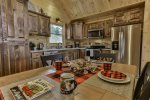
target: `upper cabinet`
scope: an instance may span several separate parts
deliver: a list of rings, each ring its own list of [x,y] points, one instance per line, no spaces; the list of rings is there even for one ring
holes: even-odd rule
[[[135,8],[137,9],[131,9],[133,10],[129,11],[128,22],[142,22],[143,21],[144,13],[144,9],[140,8]]]
[[[100,38],[110,38],[111,36],[111,28],[113,25],[113,19],[109,19],[107,20],[94,22],[92,23],[86,23],[84,26],[84,32],[83,37],[88,37],[88,33],[89,31],[100,30],[100,28],[103,32],[102,33],[102,37]],[[93,34],[95,33],[94,31]]]
[[[73,39],[82,39],[83,37],[83,22],[74,22],[73,24],[72,22],[72,27]]]
[[[132,9],[123,11],[119,11],[115,13],[114,18],[114,24],[116,25],[120,25],[129,24],[143,22],[144,13],[144,9],[142,8],[134,8]]]
[[[43,15],[39,13],[31,11],[29,11],[29,34],[32,35],[49,36],[48,37],[50,36],[50,17],[45,15]]]
[[[30,12],[29,13],[29,19],[28,17],[29,21],[29,33],[30,35],[34,34],[38,34],[38,15],[34,13]]]
[[[26,38],[27,40],[28,36],[28,20],[27,22],[28,18],[28,13],[26,12],[28,12],[27,8],[28,0],[2,0],[2,20],[3,36],[4,40],[7,40],[9,38]]]
[[[106,38],[110,38],[111,36],[111,28],[113,25],[113,20],[111,19],[109,20],[103,21],[105,22],[104,27],[104,37]]]
[[[43,36],[50,36],[50,18],[48,17],[43,16],[39,16],[39,34]]]

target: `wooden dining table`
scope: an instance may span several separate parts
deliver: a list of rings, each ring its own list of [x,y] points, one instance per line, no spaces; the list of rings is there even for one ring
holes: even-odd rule
[[[112,66],[112,70],[114,70],[122,72],[127,74],[130,78],[130,83],[124,84],[116,84],[105,81],[99,78],[97,74],[94,75],[79,85],[78,85],[73,94],[68,95],[64,95],[60,93],[60,83],[46,76],[47,74],[56,72],[54,71],[56,70],[52,67],[44,67],[32,70],[19,73],[16,74],[3,77],[0,78],[0,89],[5,99],[6,100],[13,100],[13,98],[9,90],[10,88],[19,84],[23,83],[39,78],[45,79],[46,80],[55,86],[55,88],[50,92],[37,98],[36,100],[132,100],[133,92],[134,92],[135,80],[137,72],[137,67],[133,65],[129,65],[123,64],[113,63]]]

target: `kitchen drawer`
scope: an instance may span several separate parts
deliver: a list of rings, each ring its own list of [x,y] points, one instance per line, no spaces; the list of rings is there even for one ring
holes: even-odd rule
[[[32,59],[41,58],[39,57],[43,55],[43,52],[37,52],[39,53],[35,52],[37,53],[32,53]]]

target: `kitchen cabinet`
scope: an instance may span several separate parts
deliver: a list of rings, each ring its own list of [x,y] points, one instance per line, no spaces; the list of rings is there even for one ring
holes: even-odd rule
[[[72,23],[72,28],[73,38],[76,39],[82,39],[83,37],[83,22],[76,22]]]
[[[134,22],[142,22],[142,21],[144,17],[144,9],[140,8],[135,8],[137,9],[133,9],[129,11],[128,21],[129,23]]]
[[[25,38],[27,39],[29,34],[28,33],[28,20],[27,22],[28,18],[27,7],[28,2],[27,1],[29,0],[6,0],[6,4],[3,8],[3,11],[6,11],[4,12],[3,13],[3,17],[8,18],[3,20],[5,21],[3,24],[5,23],[5,28],[8,27],[8,31],[4,32],[4,38],[5,40],[9,38]],[[3,3],[4,5],[4,2]]]
[[[29,33],[28,32],[28,10],[27,8],[28,0],[0,0],[0,39],[0,76],[2,76],[16,73],[28,70],[30,66],[30,61],[28,37]]]
[[[39,13],[32,11],[28,11],[29,19],[28,17],[29,23],[28,22],[29,30],[30,35],[34,35],[45,36],[49,37],[50,35],[50,17],[45,15],[43,15]]]
[[[109,19],[107,20],[96,22],[84,24],[84,32],[83,37],[88,37],[88,32],[90,31],[102,29],[103,31],[102,37],[106,38],[110,38],[111,36],[111,28],[113,25],[113,19]]]
[[[71,24],[67,24],[65,25],[66,31],[66,39],[72,39],[73,37],[72,32],[72,28]]]
[[[120,25],[131,24],[143,22],[144,16],[144,8],[142,7],[138,7],[140,8],[133,8],[128,10],[120,11],[116,12],[114,16],[114,24],[116,25]]]
[[[22,41],[11,41],[7,42],[4,42],[3,46],[4,50],[4,75],[7,75],[16,73],[24,71],[29,70],[30,64],[30,56],[28,52],[29,52],[29,49],[28,42]]]
[[[98,29],[103,28],[104,28],[104,26],[105,22],[103,21],[99,21],[101,22],[97,22],[88,24],[88,30]]]
[[[36,59],[32,59],[32,69],[39,68],[43,66],[41,60],[42,59],[37,58]]]
[[[122,11],[123,12],[119,12],[115,13],[114,18],[114,24],[118,25],[118,24],[122,25],[120,24],[126,24],[127,22],[126,13]]]
[[[88,24],[84,24],[83,29],[83,38],[87,38],[88,36]]]
[[[39,35],[44,36],[50,36],[50,18],[48,17],[43,16],[39,16]]]
[[[37,35],[39,33],[38,30],[38,15],[30,11],[29,12],[29,34],[32,35]]]
[[[2,46],[3,48],[2,44],[3,45],[0,41],[0,77],[3,76],[3,49]]]
[[[105,33],[104,31],[104,37],[106,38],[110,38],[111,36],[111,28],[113,25],[113,20],[111,18],[110,20],[106,20],[105,22],[104,29]]]
[[[44,66],[42,64],[41,57],[43,54],[43,52],[34,52],[36,53],[31,53],[31,59],[32,57],[31,62],[32,62],[31,69],[33,69],[38,68]]]

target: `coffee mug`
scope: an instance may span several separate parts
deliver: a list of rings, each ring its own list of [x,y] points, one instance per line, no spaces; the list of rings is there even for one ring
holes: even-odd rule
[[[104,70],[107,71],[107,70],[111,70],[112,63],[111,63],[108,62],[104,63],[103,67],[104,65]]]
[[[74,74],[70,73],[64,73],[62,74],[61,75],[61,80],[60,89],[62,94],[69,94],[73,92],[76,88],[77,86],[77,82],[75,81]]]
[[[62,63],[64,62],[60,61],[55,61],[55,66],[56,70],[62,70]]]

